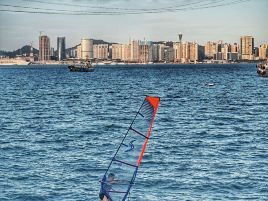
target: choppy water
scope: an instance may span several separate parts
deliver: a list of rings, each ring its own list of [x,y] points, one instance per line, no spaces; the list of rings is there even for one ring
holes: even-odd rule
[[[150,67],[134,66],[128,68],[122,67],[100,67],[93,73],[71,73],[64,67],[36,67],[0,68],[0,201],[9,200],[20,201],[25,200],[73,201],[98,200],[99,185],[98,180],[103,174],[118,144],[143,100],[145,95],[154,95],[162,97],[151,140],[131,194],[132,201],[142,201],[207,200],[268,200],[268,79],[257,77],[254,64],[236,64],[234,65],[206,65],[154,66]],[[207,82],[216,84],[212,87],[204,86]]]

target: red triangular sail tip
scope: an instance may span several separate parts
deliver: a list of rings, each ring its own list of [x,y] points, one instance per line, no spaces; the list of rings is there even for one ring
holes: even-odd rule
[[[157,109],[159,105],[160,99],[159,97],[146,96],[146,100],[155,108],[153,109]]]

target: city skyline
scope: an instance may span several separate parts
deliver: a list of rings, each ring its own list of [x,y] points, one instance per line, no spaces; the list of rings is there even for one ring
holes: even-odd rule
[[[55,15],[20,13],[0,12],[1,24],[1,36],[0,38],[1,50],[13,50],[18,48],[33,41],[33,46],[38,48],[38,41],[39,31],[50,37],[52,47],[56,48],[57,42],[57,37],[62,36],[66,37],[66,48],[72,47],[78,44],[82,36],[97,39],[102,39],[109,42],[126,43],[131,39],[141,40],[145,37],[149,41],[179,41],[177,33],[182,32],[184,41],[193,41],[199,44],[204,44],[208,41],[215,41],[222,40],[229,43],[239,43],[239,39],[241,35],[253,35],[255,38],[255,46],[259,46],[263,43],[268,43],[268,32],[265,20],[268,16],[264,9],[268,6],[268,2],[264,0],[247,1],[237,4],[219,7],[196,10],[189,10],[174,12],[168,12],[153,14],[129,15],[124,16],[120,15],[110,16],[103,15],[91,16]],[[138,5],[134,0],[127,1],[121,0],[111,1],[107,0],[99,1],[75,1],[69,0],[64,2],[83,6],[96,6],[108,8],[113,8],[118,5],[121,9],[157,7],[172,6],[186,1],[174,1],[170,0],[165,2],[148,0]],[[27,5],[32,7],[42,5],[45,9],[59,8],[59,5],[49,5],[37,3],[43,1],[27,1]],[[17,1],[11,3],[14,5],[26,5],[24,1]],[[8,5],[9,1],[3,0],[0,8],[6,8],[2,5]],[[63,5],[62,8],[71,8]]]
[[[268,55],[268,51],[267,44],[260,45],[260,48],[254,48],[254,36],[240,36],[240,44],[235,43],[233,44],[222,42],[224,41],[212,42],[208,41],[204,46],[200,45],[196,42],[182,41],[183,34],[179,33],[179,42],[158,42],[135,40],[130,41],[126,44],[102,44],[104,43],[93,44],[93,40],[85,37],[81,38],[81,43],[75,47],[68,50],[67,54],[64,48],[59,48],[59,40],[58,41],[58,47],[56,53],[58,56],[55,57],[55,52],[53,47],[50,51],[46,51],[46,47],[50,47],[50,39],[46,36],[39,36],[40,43],[39,48],[41,51],[39,53],[39,61],[44,61],[44,62],[52,60],[62,61],[66,58],[71,60],[75,59],[81,61],[89,60],[104,61],[109,61],[139,63],[157,62],[174,63],[186,63],[209,62],[223,62],[250,61],[262,59],[267,59]],[[43,38],[47,39],[43,43],[41,42]],[[61,37],[57,39],[65,39],[65,37]],[[65,46],[65,42],[63,42],[62,46]]]

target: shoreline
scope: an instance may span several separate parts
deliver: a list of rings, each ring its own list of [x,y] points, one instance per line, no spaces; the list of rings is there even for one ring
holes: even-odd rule
[[[93,66],[100,67],[118,67],[143,66],[157,66],[161,65],[172,66],[186,66],[194,65],[192,66],[203,65],[227,65],[246,64],[253,64],[255,65],[259,63],[260,62],[244,62],[226,63],[161,63],[157,62],[159,63],[149,63],[151,64],[145,63],[114,63],[110,64],[96,63],[92,63]],[[64,64],[56,63],[51,63],[49,64],[0,64],[0,68],[15,67],[32,67],[39,66],[37,67],[44,66],[48,67],[59,66],[68,66],[71,64],[62,63]]]

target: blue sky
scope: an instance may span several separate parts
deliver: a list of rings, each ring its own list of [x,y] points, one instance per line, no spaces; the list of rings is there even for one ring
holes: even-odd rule
[[[51,46],[56,48],[56,36],[66,36],[67,47],[72,47],[80,42],[81,37],[87,37],[97,39],[101,39],[111,42],[127,43],[129,39],[143,39],[157,41],[162,40],[171,41],[177,41],[179,32],[183,33],[183,40],[197,42],[202,45],[207,41],[215,41],[222,40],[229,43],[239,42],[240,35],[252,35],[255,39],[255,46],[268,42],[268,11],[268,0],[251,0],[237,4],[201,9],[193,9],[188,6],[186,10],[179,10],[175,12],[170,12],[156,13],[152,14],[103,16],[85,15],[81,16],[73,15],[56,15],[20,13],[15,13],[0,11],[0,50],[12,50],[17,49],[33,41],[33,46],[38,48],[38,41],[39,31],[43,31],[44,34],[49,36],[51,40]],[[79,11],[82,10],[88,10],[93,7],[106,7],[102,8],[94,8],[93,11],[108,11],[105,8],[121,8],[125,13],[126,9],[154,9],[166,7],[173,7],[197,1],[173,0],[63,0],[47,1],[57,4],[46,4],[34,0],[0,0],[0,4],[1,9],[21,9],[19,8],[10,8],[2,5],[26,6],[49,9],[62,9]],[[219,2],[230,2],[230,0]],[[71,7],[69,4],[76,5]]]

